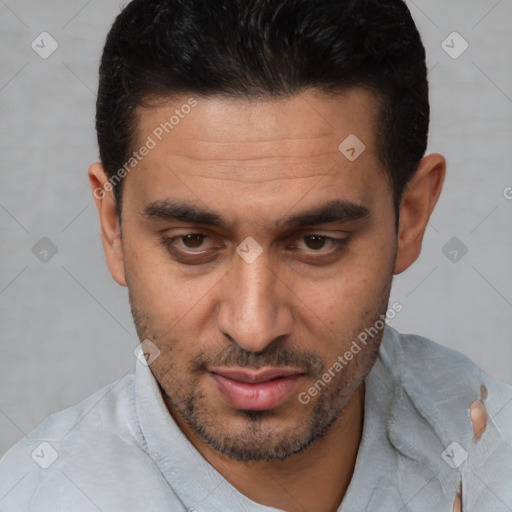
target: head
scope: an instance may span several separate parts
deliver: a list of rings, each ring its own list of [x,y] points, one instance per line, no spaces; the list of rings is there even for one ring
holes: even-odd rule
[[[135,323],[140,340],[150,340],[160,353],[150,366],[178,423],[230,458],[249,460],[284,458],[305,449],[336,423],[343,408],[373,366],[377,356],[393,275],[407,269],[418,257],[425,228],[441,190],[446,163],[440,155],[425,156],[429,120],[428,88],[423,44],[403,0],[217,0],[133,0],[118,17],[108,36],[101,64],[97,111],[97,128],[101,162],[91,166],[89,174],[100,216],[107,262],[115,281],[128,288]],[[230,371],[253,375],[266,371],[293,375],[256,400],[231,387]],[[300,398],[347,351],[362,332],[377,325],[377,331],[306,405]]]

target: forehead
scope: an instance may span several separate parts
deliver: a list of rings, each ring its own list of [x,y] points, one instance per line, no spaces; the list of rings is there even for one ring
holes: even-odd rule
[[[184,95],[139,111],[138,119],[136,149],[151,141],[152,148],[126,179],[134,185],[127,187],[132,197],[145,204],[156,200],[181,197],[202,202],[209,206],[222,197],[226,209],[250,198],[262,208],[267,207],[286,196],[291,202],[309,190],[326,193],[333,188],[338,188],[338,195],[322,199],[336,199],[343,196],[361,203],[376,185],[385,188],[386,178],[376,148],[376,127],[379,110],[378,99],[362,87],[334,95],[312,91],[280,100],[254,100]],[[365,148],[356,160],[349,158],[352,148],[358,153]]]
[[[373,93],[363,88],[355,88],[335,94],[328,94],[317,91],[309,91],[289,98],[279,99],[255,99],[225,98],[217,96],[199,97],[192,94],[175,97],[168,101],[154,101],[154,108],[142,108],[138,110],[137,142],[143,142],[148,135],[153,136],[158,144],[175,141],[173,149],[175,154],[185,156],[199,149],[204,158],[249,160],[254,154],[259,157],[286,154],[301,156],[317,155],[326,150],[337,150],[340,143],[350,134],[355,134],[364,142],[369,152],[373,151],[380,102]]]

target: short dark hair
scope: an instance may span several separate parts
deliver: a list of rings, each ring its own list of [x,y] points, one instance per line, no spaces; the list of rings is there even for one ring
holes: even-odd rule
[[[310,89],[333,93],[360,86],[370,89],[380,101],[380,113],[376,133],[379,155],[388,175],[397,211],[405,187],[415,172],[427,146],[429,119],[428,83],[424,47],[411,15],[403,0],[132,0],[118,16],[109,32],[102,56],[97,104],[96,125],[101,160],[110,179],[128,161],[134,149],[138,109],[150,98],[166,98],[186,93],[201,96],[271,99],[291,96]],[[119,213],[121,213],[121,183],[113,189]]]

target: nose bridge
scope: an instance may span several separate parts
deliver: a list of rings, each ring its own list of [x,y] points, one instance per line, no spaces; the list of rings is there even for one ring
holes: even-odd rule
[[[264,253],[249,263],[241,257],[236,258],[230,277],[226,283],[218,319],[220,330],[247,351],[260,352],[277,337],[289,334],[291,329],[290,316],[279,280],[270,266],[269,258]]]

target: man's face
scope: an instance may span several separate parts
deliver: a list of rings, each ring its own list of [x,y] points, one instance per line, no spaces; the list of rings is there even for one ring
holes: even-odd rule
[[[139,339],[149,339],[161,352],[150,366],[163,391],[170,410],[182,428],[195,431],[213,447],[232,458],[250,460],[284,458],[305,448],[330,427],[375,362],[381,335],[375,336],[305,405],[299,398],[347,351],[360,332],[374,325],[386,311],[395,260],[396,236],[392,193],[376,148],[377,105],[372,95],[360,88],[335,97],[309,92],[286,100],[257,102],[196,97],[196,108],[182,109],[180,119],[167,134],[158,130],[190,97],[140,112],[137,148],[151,137],[156,144],[124,180],[122,222],[124,269]],[[353,133],[367,148],[353,162],[350,147],[341,152],[338,145]]]

